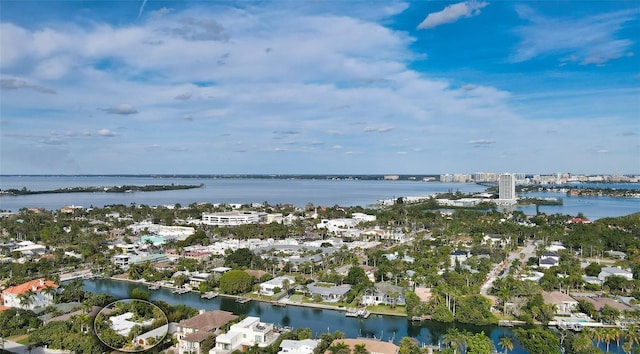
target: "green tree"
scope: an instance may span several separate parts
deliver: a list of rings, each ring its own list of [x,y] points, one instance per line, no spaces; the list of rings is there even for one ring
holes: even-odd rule
[[[350,347],[342,341],[339,341],[330,346],[327,350],[332,354],[350,354],[351,352]]]
[[[399,350],[399,354],[419,354],[420,350],[414,339],[413,339],[409,337],[405,337],[403,338],[402,338],[399,344],[400,349]]]
[[[528,329],[518,328],[513,331],[516,338],[522,345],[524,349],[531,353],[560,354],[560,345],[559,340],[553,333],[546,329],[536,327],[538,328]]]
[[[369,354],[371,353],[367,350],[365,345],[363,344],[357,344],[354,346],[353,353],[354,354]],[[400,353],[402,353],[402,349],[400,349]]]
[[[513,350],[514,346],[512,341],[510,337],[506,336],[502,336],[499,340],[499,344],[505,353],[506,354],[511,350]]]
[[[598,276],[601,271],[602,267],[600,264],[593,262],[592,261],[584,270],[586,275],[589,276]]]
[[[484,332],[474,334],[473,336],[468,336],[467,343],[467,354],[490,354],[495,350],[493,343],[489,337],[484,334]]]
[[[252,277],[244,271],[238,270],[230,270],[222,275],[220,279],[220,290],[225,293],[230,294],[240,294],[245,293],[251,290],[252,284]]]

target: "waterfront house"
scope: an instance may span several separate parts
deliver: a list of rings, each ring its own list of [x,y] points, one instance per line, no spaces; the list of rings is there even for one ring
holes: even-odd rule
[[[557,310],[557,314],[566,314],[570,313],[578,307],[578,301],[568,295],[558,291],[554,291],[550,292],[543,291],[542,296],[545,304],[555,305]]]
[[[311,339],[299,340],[290,340],[286,339],[281,342],[280,347],[281,350],[277,354],[313,354],[315,348],[319,345],[320,341]]]
[[[262,348],[269,346],[278,338],[279,333],[275,331],[274,325],[268,323],[260,322],[260,318],[251,316],[231,326],[228,332],[220,335],[216,338],[216,346],[208,352],[211,354],[227,354],[236,350],[245,351],[246,349],[255,345]]]
[[[178,341],[178,353],[181,354],[194,352],[199,353],[201,344],[205,339],[211,335],[219,333],[222,327],[235,320],[239,317],[230,312],[218,310],[210,311],[206,312],[202,310],[198,315],[179,322],[176,327],[176,337]]]
[[[331,284],[321,283],[314,282],[307,285],[308,292],[309,296],[314,297],[319,296],[323,302],[336,302],[340,301],[346,297],[352,287],[348,284],[344,284],[339,286]]]
[[[405,298],[403,294],[403,288],[389,283],[374,283],[374,289],[366,289],[365,293],[362,297],[361,302],[364,306],[369,306],[382,304],[387,305],[405,305]]]
[[[295,284],[295,278],[288,276],[280,276],[264,282],[259,285],[259,291],[261,295],[265,295],[270,296],[274,295],[278,292],[274,291],[277,288],[281,290],[285,290],[285,287],[288,288]]]
[[[343,339],[337,339],[332,342],[331,347],[339,343],[344,343],[350,348],[350,352],[354,350],[356,346],[360,345],[364,345],[366,350],[370,353],[375,354],[395,354],[399,353],[399,347],[391,342],[382,341],[374,339],[362,338],[358,338],[354,339],[350,338]],[[331,353],[328,349],[325,353]]]
[[[613,299],[599,296],[594,297],[590,297],[584,296],[586,297],[576,297],[576,300],[584,300],[593,304],[596,311],[600,311],[605,307],[603,306],[608,306],[617,310],[622,313],[625,311],[629,311],[633,309],[632,307],[625,304],[617,301]]]
[[[46,307],[53,304],[54,295],[57,291],[58,285],[52,281],[41,278],[10,287],[2,291],[2,304],[7,307],[13,307],[28,310],[33,310],[42,307]]]

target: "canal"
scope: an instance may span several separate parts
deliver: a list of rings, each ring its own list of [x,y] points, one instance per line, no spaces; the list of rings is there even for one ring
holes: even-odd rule
[[[495,326],[478,326],[431,321],[415,322],[409,321],[404,317],[373,315],[366,319],[346,317],[344,312],[296,306],[278,307],[265,302],[251,301],[244,304],[236,303],[233,298],[219,297],[212,299],[202,299],[198,293],[174,294],[169,289],[150,290],[150,301],[159,300],[173,305],[182,304],[199,309],[212,310],[220,309],[240,315],[255,316],[260,317],[262,321],[295,328],[310,328],[316,337],[322,333],[339,330],[345,333],[347,337],[363,337],[374,338],[397,343],[404,337],[408,336],[417,339],[420,344],[438,345],[449,328],[456,327],[461,330],[466,330],[472,333],[477,333],[482,331],[491,338],[496,345],[502,336],[512,336],[511,329]],[[105,293],[120,299],[127,298],[135,287],[145,291],[147,286],[128,282],[105,279],[84,280],[84,290],[94,293]],[[522,354],[527,352],[514,341],[515,347],[510,353]]]

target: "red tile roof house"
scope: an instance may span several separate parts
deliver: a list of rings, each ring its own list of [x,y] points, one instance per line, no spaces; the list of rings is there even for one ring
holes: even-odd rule
[[[2,291],[2,304],[7,307],[14,307],[29,310],[33,310],[39,307],[45,307],[53,304],[53,298],[59,286],[52,281],[41,278],[8,288]]]

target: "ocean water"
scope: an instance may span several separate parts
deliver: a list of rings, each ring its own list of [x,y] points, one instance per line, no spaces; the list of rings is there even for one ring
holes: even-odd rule
[[[0,189],[20,189],[24,187],[30,190],[49,190],[67,187],[112,186],[124,185],[181,184],[204,184],[203,188],[184,190],[124,193],[75,193],[16,196],[0,196],[0,209],[14,211],[27,207],[40,207],[52,210],[68,205],[74,205],[99,207],[116,204],[172,205],[178,203],[185,205],[197,202],[224,203],[249,203],[292,204],[302,207],[310,203],[315,205],[368,206],[375,204],[377,200],[397,198],[403,196],[425,196],[442,192],[455,192],[472,193],[484,191],[486,187],[474,184],[408,181],[299,179],[229,178],[202,178],[131,176],[0,176]],[[563,199],[564,206],[542,206],[539,211],[549,214],[575,215],[582,213],[591,220],[628,215],[640,211],[640,199],[600,197],[567,197],[564,193],[542,192],[526,194],[535,197],[558,197]],[[590,186],[640,189],[640,184],[599,184]],[[516,207],[530,215],[535,214],[535,206]]]

